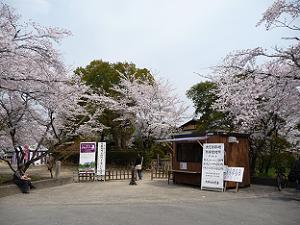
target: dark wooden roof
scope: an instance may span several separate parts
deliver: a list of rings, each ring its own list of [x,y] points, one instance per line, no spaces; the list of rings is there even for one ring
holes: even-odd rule
[[[249,134],[243,133],[232,132],[222,131],[207,131],[205,132],[201,132],[203,133],[197,132],[184,132],[176,134],[173,135],[173,138],[183,138],[194,137],[211,136],[215,135],[226,136],[230,136],[241,137],[248,138],[249,136]]]
[[[180,128],[184,128],[185,126],[192,125],[196,125],[197,121],[197,120],[193,118],[194,119],[192,119],[185,123],[180,126]]]

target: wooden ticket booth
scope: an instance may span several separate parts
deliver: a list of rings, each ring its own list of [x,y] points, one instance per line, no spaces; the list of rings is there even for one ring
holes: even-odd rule
[[[173,174],[173,182],[175,183],[182,184],[201,185],[201,175],[202,166],[203,146],[204,143],[224,143],[224,165],[231,167],[244,167],[243,181],[240,185],[240,187],[250,186],[249,150],[249,146],[248,135],[244,134],[219,132],[210,132],[212,133],[201,134],[197,133],[183,134],[174,135],[172,139],[164,140],[171,143],[172,151],[172,170],[169,172]],[[226,187],[230,188],[235,187],[236,184],[232,182],[228,182]]]

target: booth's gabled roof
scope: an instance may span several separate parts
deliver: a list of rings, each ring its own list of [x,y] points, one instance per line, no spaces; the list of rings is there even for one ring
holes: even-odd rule
[[[224,136],[228,136],[245,137],[249,137],[249,134],[243,133],[229,132],[221,130],[217,130],[219,131],[211,131],[201,132],[183,132],[175,134],[173,134],[173,138],[193,137],[213,136],[215,135]]]
[[[184,132],[172,135],[172,138],[157,140],[156,142],[162,143],[163,142],[175,142],[194,141],[207,140],[209,136],[219,135],[220,136],[234,136],[238,138],[240,137],[244,138],[248,138],[249,136],[248,134],[242,133],[235,133],[223,131],[214,131],[210,132],[203,133],[195,132]]]
[[[188,137],[174,138],[168,139],[158,140],[156,141],[160,143],[163,142],[179,142],[188,141],[186,142],[190,141],[194,142],[195,141],[206,140],[209,138],[206,136],[202,136],[200,137]]]

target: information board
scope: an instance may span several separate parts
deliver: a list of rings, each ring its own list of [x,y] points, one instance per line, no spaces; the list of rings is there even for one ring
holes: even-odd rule
[[[224,144],[222,143],[205,143],[207,144],[203,144],[203,153],[202,168],[201,185],[201,189],[211,189],[216,190],[223,191],[223,182],[224,174],[223,170],[224,166]]]
[[[82,172],[95,172],[95,162],[96,146],[96,142],[81,142],[80,145],[80,152],[79,167],[79,171]]]
[[[227,169],[224,169],[224,181],[240,182],[244,181],[243,180],[244,167],[224,167]]]
[[[97,176],[105,176],[106,160],[106,142],[98,142],[98,148],[97,165]]]

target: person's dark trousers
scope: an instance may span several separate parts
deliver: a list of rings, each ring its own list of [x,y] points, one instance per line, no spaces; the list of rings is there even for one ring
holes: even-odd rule
[[[28,186],[29,184],[30,189],[35,189],[36,187],[32,185],[31,181],[28,181]]]
[[[29,193],[29,189],[31,185],[32,186],[31,182],[26,180],[23,180],[15,179],[14,182],[20,189],[23,193]]]

